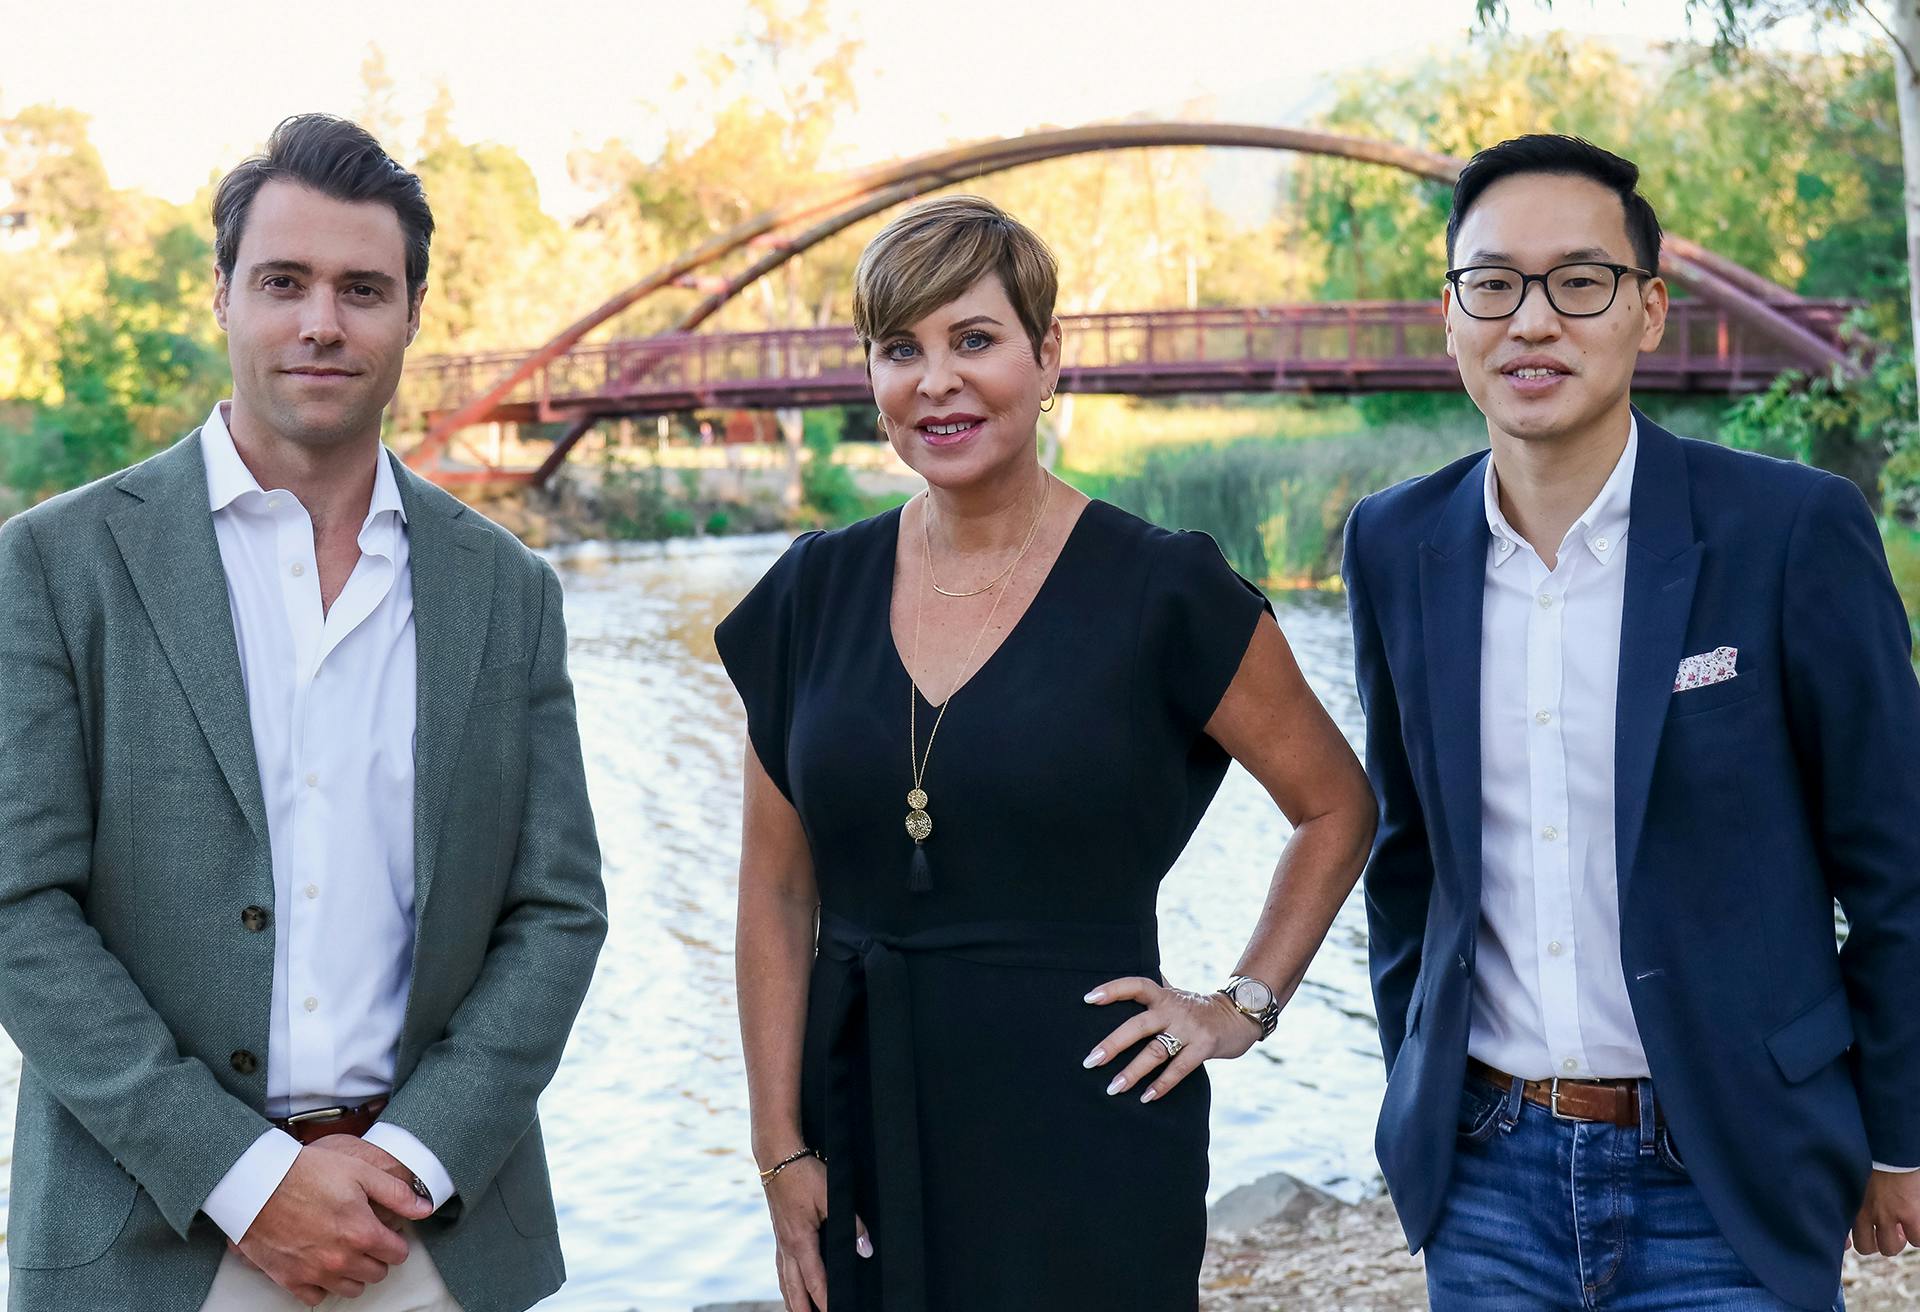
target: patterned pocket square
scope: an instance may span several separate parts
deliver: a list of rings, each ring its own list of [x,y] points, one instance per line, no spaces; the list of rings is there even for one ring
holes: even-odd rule
[[[1673,691],[1679,692],[1708,686],[1736,678],[1737,648],[1722,646],[1713,651],[1684,658],[1679,664]]]

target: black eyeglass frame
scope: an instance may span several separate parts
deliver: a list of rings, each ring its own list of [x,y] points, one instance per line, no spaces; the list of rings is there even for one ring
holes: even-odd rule
[[[1527,294],[1532,284],[1539,283],[1550,307],[1558,316],[1575,318],[1594,317],[1607,313],[1616,299],[1622,277],[1629,273],[1648,278],[1658,277],[1655,272],[1638,267],[1597,260],[1575,260],[1553,266],[1543,273],[1529,274],[1511,266],[1493,265],[1465,266],[1445,271],[1445,280],[1454,288],[1455,300],[1463,314],[1480,321],[1497,321],[1512,317],[1524,306]],[[1614,284],[1606,305],[1595,311],[1575,312],[1563,310],[1554,299],[1548,279],[1557,272],[1570,267],[1595,267],[1607,269],[1614,274]],[[1469,272],[1496,269],[1515,274],[1522,282],[1514,308],[1501,315],[1478,315],[1467,309],[1458,280]]]

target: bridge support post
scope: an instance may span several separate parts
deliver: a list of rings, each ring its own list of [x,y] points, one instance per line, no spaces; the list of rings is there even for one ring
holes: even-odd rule
[[[798,510],[802,502],[802,462],[804,458],[804,412],[797,408],[782,408],[775,411],[776,420],[786,453],[787,477],[782,496],[783,509],[789,512]]]

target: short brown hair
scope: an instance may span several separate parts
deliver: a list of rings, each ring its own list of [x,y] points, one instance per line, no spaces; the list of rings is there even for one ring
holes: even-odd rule
[[[1053,317],[1057,290],[1057,264],[1051,251],[1036,234],[987,200],[971,195],[952,195],[919,203],[889,223],[865,248],[856,269],[853,314],[864,355],[878,338],[902,329],[957,298],[990,272],[998,277],[1032,345],[1037,360]]]
[[[406,243],[405,270],[409,296],[416,296],[426,281],[434,222],[420,179],[393,160],[370,133],[350,121],[326,114],[310,113],[286,118],[271,133],[265,153],[243,161],[220,180],[213,202],[216,268],[228,279],[232,277],[241,237],[253,199],[266,182],[278,179],[294,182],[338,201],[383,203],[395,211]]]

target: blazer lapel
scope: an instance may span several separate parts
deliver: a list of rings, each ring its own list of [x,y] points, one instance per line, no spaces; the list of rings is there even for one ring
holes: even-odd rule
[[[109,517],[109,526],[141,603],[235,799],[258,840],[267,841],[268,829],[225,574],[213,522],[199,434],[197,430],[172,448],[128,472],[118,486],[137,501]]]
[[[482,525],[467,520],[464,505],[436,491],[391,456],[407,516],[410,571],[413,590],[417,664],[417,724],[415,754],[415,940],[435,874],[435,860],[470,701],[483,658],[491,618],[494,570],[492,534]]]
[[[1627,567],[1621,627],[1617,701],[1615,778],[1617,878],[1623,905],[1645,820],[1654,765],[1683,646],[1704,547],[1694,537],[1686,461],[1678,439],[1640,415],[1639,448],[1632,487]]]
[[[1446,835],[1465,883],[1463,905],[1477,905],[1481,871],[1482,802],[1480,721],[1481,637],[1488,530],[1483,496],[1485,459],[1470,467],[1447,503],[1430,539],[1422,545],[1420,561],[1421,609],[1430,714]]]

